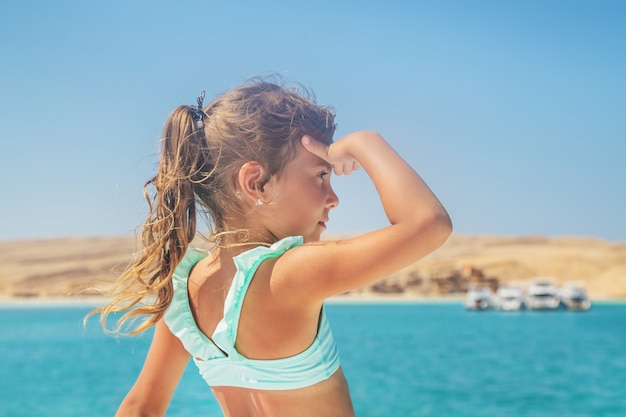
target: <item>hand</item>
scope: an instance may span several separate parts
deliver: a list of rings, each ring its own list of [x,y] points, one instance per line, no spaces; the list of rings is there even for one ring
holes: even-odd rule
[[[348,175],[360,168],[360,164],[356,159],[349,151],[345,141],[340,140],[334,143],[329,146],[322,143],[307,135],[302,138],[302,144],[305,149],[326,161],[332,166],[333,170],[336,175]]]

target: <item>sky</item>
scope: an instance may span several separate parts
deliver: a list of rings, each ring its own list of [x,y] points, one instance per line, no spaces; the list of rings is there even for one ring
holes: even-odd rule
[[[141,188],[155,171],[161,127],[169,112],[180,104],[194,104],[199,92],[206,89],[207,101],[253,76],[275,74],[313,90],[318,103],[333,106],[337,115],[336,139],[355,130],[377,130],[422,176],[449,211],[457,234],[511,236],[530,235],[595,237],[624,243],[626,236],[626,2],[609,0],[441,1],[211,1],[24,1],[2,1],[0,8],[0,240],[132,234],[148,212]],[[362,232],[387,225],[378,197],[363,171],[331,180],[340,199],[339,207],[332,211],[327,231],[341,233]]]

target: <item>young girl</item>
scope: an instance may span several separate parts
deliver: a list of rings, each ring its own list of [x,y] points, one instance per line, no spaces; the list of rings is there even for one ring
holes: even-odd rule
[[[323,306],[326,298],[365,286],[412,263],[441,246],[452,230],[447,212],[419,176],[377,133],[366,131],[352,133],[333,143],[334,115],[329,108],[319,106],[295,90],[260,80],[227,92],[207,106],[181,106],[174,110],[165,124],[158,173],[146,186],[153,187],[148,220],[142,225],[142,251],[117,284],[117,301],[100,309],[104,326],[108,313],[124,311],[117,330],[139,318],[131,334],[155,326],[153,340],[140,375],[118,410],[117,416],[163,416],[177,384],[191,356],[227,417],[283,416],[354,416],[350,395]],[[348,174],[362,166],[377,188],[390,226],[342,241],[320,241],[331,211],[339,202],[330,184],[331,173]],[[210,252],[188,247],[196,234],[197,212],[208,214]]]

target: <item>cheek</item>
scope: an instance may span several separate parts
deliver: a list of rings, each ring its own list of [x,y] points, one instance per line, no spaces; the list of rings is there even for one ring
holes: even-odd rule
[[[290,215],[294,222],[303,221],[309,221],[313,218],[319,217],[318,210],[320,205],[320,201],[318,195],[320,193],[316,194],[310,192],[301,195],[297,200],[293,202],[292,207],[293,211]]]
[[[302,197],[306,202],[308,208],[313,209],[320,205],[324,204],[326,194],[323,187],[318,184],[311,184],[307,189],[306,195]]]

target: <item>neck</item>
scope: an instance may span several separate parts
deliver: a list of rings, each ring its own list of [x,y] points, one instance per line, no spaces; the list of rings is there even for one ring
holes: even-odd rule
[[[229,216],[224,232],[218,235],[218,246],[225,247],[244,246],[251,247],[249,246],[271,245],[280,239],[270,231],[257,216],[250,215],[241,217]]]
[[[230,229],[214,236],[211,240],[219,247],[224,248],[231,248],[238,247],[245,248],[245,250],[255,246],[266,245],[268,246],[274,243],[279,239],[268,231],[264,230],[239,228],[237,229]]]

